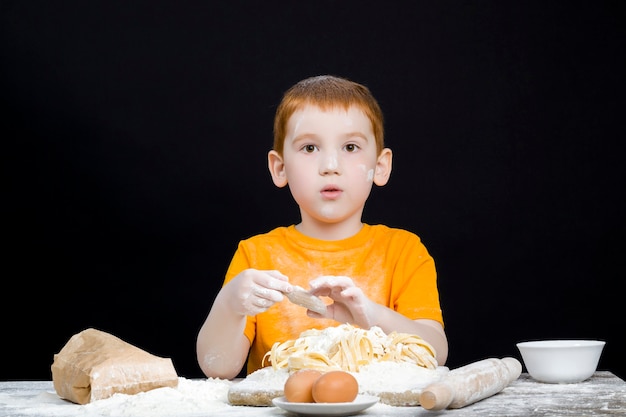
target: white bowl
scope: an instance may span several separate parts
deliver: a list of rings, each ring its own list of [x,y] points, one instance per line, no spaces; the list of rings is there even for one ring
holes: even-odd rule
[[[583,381],[591,377],[597,368],[605,342],[596,340],[542,340],[521,342],[516,345],[520,352],[525,366],[531,377],[538,381],[548,383],[575,383]]]

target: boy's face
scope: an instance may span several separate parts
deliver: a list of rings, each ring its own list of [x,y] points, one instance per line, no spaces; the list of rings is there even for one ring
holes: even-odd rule
[[[291,193],[300,207],[304,222],[306,216],[325,223],[334,223],[357,217],[360,222],[364,205],[370,193],[373,182],[383,186],[388,177],[388,171],[384,176],[384,182],[380,176],[379,158],[388,159],[390,165],[391,153],[387,148],[381,155],[377,155],[376,143],[370,120],[358,107],[350,107],[347,111],[340,107],[324,111],[316,106],[307,106],[292,115],[288,121],[282,158],[275,155],[276,162],[273,170],[270,157],[270,169],[276,186],[289,185]]]

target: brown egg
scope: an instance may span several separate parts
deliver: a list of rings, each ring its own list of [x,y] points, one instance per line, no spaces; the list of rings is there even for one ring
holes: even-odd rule
[[[318,403],[327,403],[350,402],[354,401],[358,394],[359,388],[356,378],[350,373],[343,371],[330,371],[325,373],[314,382],[312,389],[313,400]]]
[[[312,394],[312,387],[316,380],[322,376],[322,372],[311,369],[301,369],[290,375],[286,381],[284,387],[284,393],[286,401],[291,402],[299,402],[310,403],[314,402]]]

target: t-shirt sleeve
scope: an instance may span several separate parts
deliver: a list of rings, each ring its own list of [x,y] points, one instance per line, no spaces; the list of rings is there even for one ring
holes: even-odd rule
[[[418,236],[410,233],[405,236],[406,240],[398,246],[398,259],[395,273],[399,282],[395,283],[392,297],[394,301],[394,310],[412,319],[431,319],[439,322],[443,325],[443,317],[441,309],[437,284],[437,275],[434,260]]]

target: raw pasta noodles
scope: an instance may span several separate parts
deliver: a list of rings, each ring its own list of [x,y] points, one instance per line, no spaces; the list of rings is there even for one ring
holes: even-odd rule
[[[276,342],[263,358],[263,365],[267,359],[274,369],[287,368],[290,372],[305,368],[324,371],[339,370],[358,372],[360,367],[378,361],[409,362],[428,369],[435,369],[437,365],[434,348],[428,343],[417,335],[393,332],[387,335],[380,328],[375,326],[368,330],[362,329],[346,323],[335,327],[330,327],[322,330],[312,329],[302,332],[298,339],[282,342]]]

